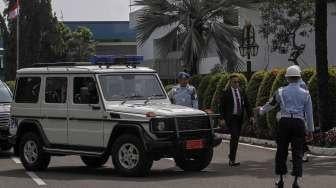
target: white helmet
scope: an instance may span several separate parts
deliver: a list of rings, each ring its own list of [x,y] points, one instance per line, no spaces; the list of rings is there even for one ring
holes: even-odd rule
[[[301,77],[301,72],[300,68],[296,65],[295,65],[288,67],[286,72],[285,77]]]

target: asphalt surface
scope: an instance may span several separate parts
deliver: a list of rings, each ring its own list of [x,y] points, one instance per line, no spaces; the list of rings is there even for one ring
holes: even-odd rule
[[[275,176],[273,171],[275,150],[273,150],[247,145],[239,145],[238,158],[242,166],[231,168],[228,165],[227,157],[228,151],[228,143],[224,142],[215,150],[214,158],[210,166],[201,172],[186,173],[179,169],[171,159],[163,159],[154,163],[151,175],[147,177],[137,178],[130,178],[118,176],[112,166],[111,159],[103,168],[95,169],[90,169],[84,166],[79,157],[75,156],[57,157],[53,157],[47,171],[31,173],[25,171],[22,165],[19,161],[13,158],[10,152],[0,153],[0,188],[31,188],[35,187],[76,188],[102,187],[115,188],[183,188],[211,188],[267,188],[274,187],[274,180]],[[303,188],[329,188],[336,187],[336,158],[318,157],[312,156],[310,162],[304,164],[304,176],[300,182]],[[285,181],[285,187],[291,187],[292,176],[287,175]],[[291,169],[290,161],[289,164],[289,169]]]

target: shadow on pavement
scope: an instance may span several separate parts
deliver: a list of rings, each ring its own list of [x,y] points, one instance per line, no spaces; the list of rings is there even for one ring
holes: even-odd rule
[[[12,157],[13,155],[14,154],[10,151],[0,151],[0,159],[7,159]]]
[[[148,177],[135,177],[131,178],[127,177],[120,177],[114,169],[109,167],[105,167],[96,169],[91,169],[84,166],[69,166],[51,167],[42,172],[37,172],[38,176],[45,180],[86,180],[90,179],[95,180],[104,180],[109,181],[113,180],[118,181],[143,182],[156,181],[156,182],[177,179],[219,177],[242,176],[255,177],[261,179],[274,178],[274,167],[273,160],[269,160],[264,162],[244,161],[241,166],[232,168],[228,167],[227,163],[213,163],[205,170],[201,172],[185,172],[176,167],[174,167],[163,169],[153,169]],[[336,159],[313,159],[312,161],[304,164],[304,175],[327,175],[332,176],[336,175]],[[17,177],[21,177],[25,169],[16,169],[14,170],[0,171],[0,176]],[[291,166],[289,162],[288,165],[289,173],[291,170]]]

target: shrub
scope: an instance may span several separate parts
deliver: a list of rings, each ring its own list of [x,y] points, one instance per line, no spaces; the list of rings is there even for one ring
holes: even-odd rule
[[[13,93],[14,93],[16,81],[8,81],[4,82],[6,83],[12,92]]]
[[[201,108],[203,106],[203,102],[204,98],[203,97],[205,92],[207,88],[209,83],[212,76],[211,75],[207,75],[203,77],[201,81],[197,90],[198,99],[199,107]]]
[[[336,96],[335,98],[336,90],[336,69],[332,68],[329,68],[328,72],[329,72],[328,88],[329,104],[328,115],[330,122],[329,128],[330,127],[336,127]],[[314,116],[314,122],[315,126],[319,126],[318,121],[319,123],[318,113],[317,102],[318,104],[317,92],[318,88],[317,85],[317,81],[316,72],[311,78],[308,85],[311,97],[312,97],[313,108]]]
[[[335,147],[336,145],[336,128],[332,128],[334,129],[329,130],[326,134],[325,140],[327,148],[328,147]]]
[[[251,78],[249,82],[248,83],[246,91],[247,96],[249,103],[251,106],[251,108],[254,108],[256,104],[256,102],[259,86],[260,88],[260,84],[267,73],[264,71],[259,71],[255,73],[254,73]]]
[[[216,89],[211,102],[211,108],[215,113],[219,113],[219,108],[221,103],[220,99],[223,95],[223,93],[227,84],[229,80],[229,74],[222,74],[222,75],[220,79],[217,84]]]
[[[278,69],[275,69],[268,73],[267,73],[262,81],[258,91],[257,97],[256,106],[260,106],[263,105],[269,100],[270,92],[272,88],[273,83],[279,71]],[[257,121],[259,129],[268,129],[267,125],[267,121],[265,116],[260,116]]]
[[[288,85],[288,83],[285,78],[286,70],[280,70],[276,78],[273,83],[270,94],[270,97],[268,98],[271,98],[277,90],[281,87]],[[280,110],[280,108],[278,107],[269,112],[266,116],[267,120],[267,125],[271,130],[275,130],[274,129],[277,123],[276,116],[277,112],[281,111]]]
[[[202,108],[209,108],[211,107],[211,103],[214,93],[215,93],[217,84],[220,80],[223,74],[219,73],[215,74],[211,77],[211,78],[204,94],[202,97],[203,97],[203,103]]]
[[[308,83],[310,79],[314,74],[315,73],[315,69],[311,68],[307,68],[309,69],[304,69],[301,74],[302,78],[302,79],[307,85],[308,87]]]
[[[169,84],[171,85],[167,85],[165,86],[165,90],[167,93],[175,86],[173,84]]]
[[[198,88],[202,79],[204,76],[205,75],[196,75],[192,76],[190,80],[190,84],[194,86],[196,88]]]

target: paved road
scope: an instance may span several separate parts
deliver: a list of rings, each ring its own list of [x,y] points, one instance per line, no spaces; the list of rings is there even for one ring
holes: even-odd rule
[[[229,168],[227,164],[228,143],[224,143],[216,149],[214,159],[212,163],[207,169],[202,172],[194,173],[186,173],[177,168],[172,160],[164,159],[154,163],[151,176],[143,178],[131,178],[119,177],[113,169],[110,160],[104,168],[96,169],[87,169],[81,162],[79,158],[75,156],[59,157],[53,157],[48,170],[43,172],[37,172],[35,178],[34,174],[28,174],[23,168],[21,164],[16,163],[11,157],[11,153],[0,153],[0,188],[15,188],[50,187],[61,188],[65,187],[78,188],[100,187],[117,188],[189,188],[218,188],[268,188],[273,187],[273,180],[274,176],[273,169],[273,160],[275,152],[271,150],[244,145],[239,146],[238,158],[242,163],[241,167]],[[302,182],[305,188],[328,188],[335,187],[336,183],[336,158],[328,158],[314,157],[311,162],[305,164],[304,177]],[[286,180],[286,187],[290,187],[291,177],[287,175]]]

